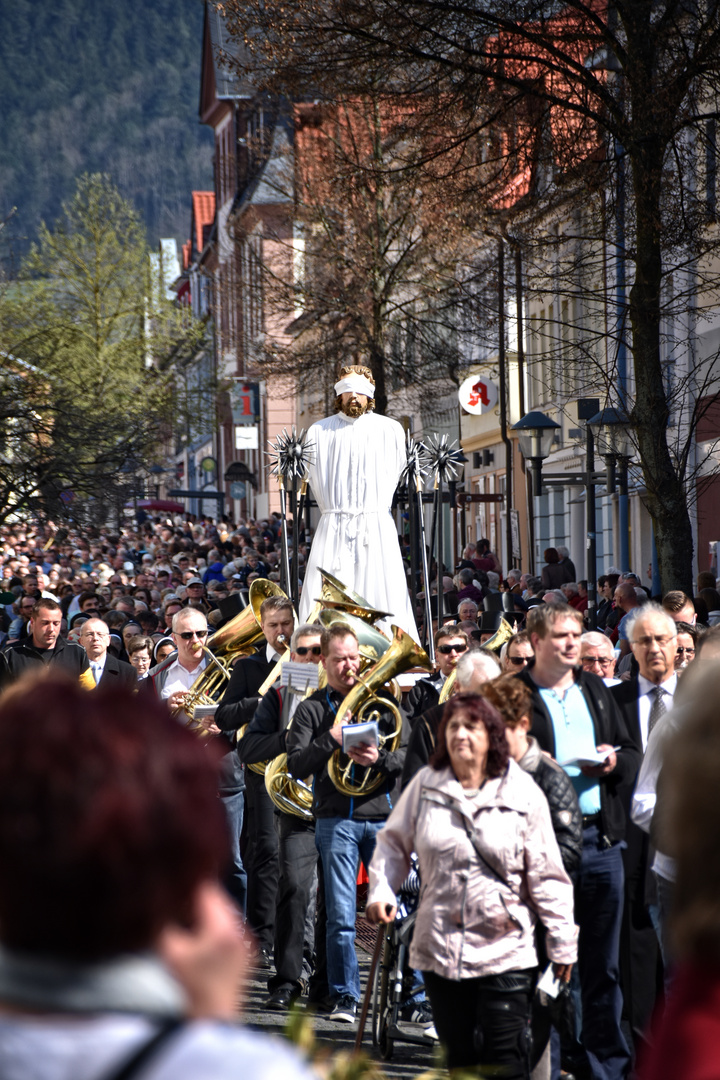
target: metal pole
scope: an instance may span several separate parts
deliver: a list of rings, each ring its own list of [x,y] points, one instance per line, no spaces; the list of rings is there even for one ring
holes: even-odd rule
[[[587,520],[587,554],[586,567],[588,602],[588,622],[591,630],[595,630],[597,626],[596,611],[596,509],[595,486],[593,475],[594,469],[594,437],[590,425],[586,423],[586,498]]]
[[[444,540],[443,533],[444,519],[442,479],[438,470],[438,477],[436,481],[437,489],[437,514],[436,518],[437,528],[436,559],[437,602],[438,627],[440,626],[444,613],[444,595],[443,591],[444,561]]]
[[[504,259],[504,242],[500,240],[498,246],[498,354],[501,437],[504,443],[506,460],[505,467],[506,480],[505,503],[506,548],[507,554],[505,574],[513,564],[511,509],[512,503],[512,442],[508,435],[507,422],[507,386],[505,336]]]
[[[427,555],[426,536],[422,495],[422,481],[418,475],[416,482],[417,486],[416,496],[417,500],[417,511],[420,529],[421,558],[425,599],[425,622],[426,650],[433,664],[435,663],[434,638],[432,630],[432,613],[430,589],[430,580]]]
[[[533,480],[532,469],[526,461],[525,470],[527,497],[527,526],[528,532],[529,554],[528,566],[530,574],[535,575],[536,564],[535,563],[535,525],[533,497]]]
[[[418,526],[416,501],[413,497],[412,486],[412,477],[408,477],[408,484],[407,488],[410,548],[410,588],[412,607],[414,617],[417,610],[418,588]]]
[[[451,575],[454,574],[456,566],[459,560],[458,545],[458,528],[456,503],[457,491],[457,481],[449,480],[449,494],[450,498],[449,507],[451,523],[452,558],[450,566]]]
[[[288,597],[291,591],[290,584],[289,554],[288,549],[287,516],[287,497],[282,474],[279,474],[278,479],[280,491],[281,517],[282,579],[282,586]]]
[[[515,250],[515,276],[516,310],[518,342],[517,353],[519,406],[520,418],[524,418],[525,412],[524,361],[524,343],[522,297],[522,262],[520,246]]]
[[[296,483],[296,479],[294,476],[290,493],[291,499],[291,511],[293,519],[293,554],[291,566],[291,599],[296,612],[299,605],[299,563],[298,559],[299,537],[299,527]]]

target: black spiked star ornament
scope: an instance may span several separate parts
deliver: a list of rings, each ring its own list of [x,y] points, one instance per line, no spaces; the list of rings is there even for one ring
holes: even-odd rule
[[[294,426],[289,433],[286,428],[269,444],[272,452],[268,453],[271,464],[271,473],[277,478],[279,482],[286,485],[305,478],[314,452],[314,444],[307,440],[307,431],[303,428],[298,435]]]
[[[423,444],[416,441],[408,431],[406,437],[406,463],[401,473],[400,482],[411,488],[416,486],[418,482],[423,480],[427,472],[427,468],[422,456]]]
[[[420,453],[424,462],[425,469],[433,474],[436,487],[439,483],[446,484],[455,479],[462,464],[467,460],[462,450],[459,446],[457,440],[450,441],[446,433],[441,435],[437,434],[430,435],[426,442],[422,443]]]

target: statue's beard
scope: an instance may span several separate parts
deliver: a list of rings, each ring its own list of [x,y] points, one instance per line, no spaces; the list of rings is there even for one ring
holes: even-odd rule
[[[351,401],[345,405],[341,405],[341,411],[346,415],[352,418],[356,418],[364,414],[367,410],[367,404],[363,405],[357,402],[353,402]]]

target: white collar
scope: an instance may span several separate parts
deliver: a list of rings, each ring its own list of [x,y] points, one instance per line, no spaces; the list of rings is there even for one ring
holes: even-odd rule
[[[641,674],[638,675],[638,680],[640,695],[650,694],[657,686],[661,686],[665,693],[672,697],[675,692],[677,684],[677,673],[673,672],[668,679],[660,684],[653,683]]]

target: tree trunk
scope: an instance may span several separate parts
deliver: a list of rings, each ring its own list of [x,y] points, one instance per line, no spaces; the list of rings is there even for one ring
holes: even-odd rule
[[[663,149],[658,144],[651,149],[647,147],[631,158],[635,200],[637,244],[635,280],[629,294],[629,311],[632,333],[636,394],[632,415],[647,492],[645,502],[653,522],[663,594],[672,589],[680,589],[693,596],[692,570],[693,538],[683,476],[672,459],[667,442],[669,411],[660,357],[660,301],[662,274],[660,177]]]

